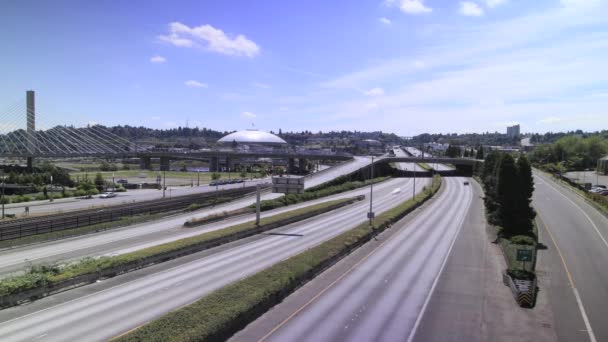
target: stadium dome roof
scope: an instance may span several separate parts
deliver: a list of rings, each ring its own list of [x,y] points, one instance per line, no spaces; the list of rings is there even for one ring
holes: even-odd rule
[[[281,145],[288,144],[284,140],[277,136],[273,134],[262,131],[255,129],[248,129],[246,130],[238,131],[227,135],[218,140],[218,143],[223,144],[230,144],[234,141],[241,144],[250,144],[273,145]]]

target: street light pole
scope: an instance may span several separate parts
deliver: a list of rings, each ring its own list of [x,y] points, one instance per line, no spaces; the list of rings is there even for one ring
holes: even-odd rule
[[[413,181],[414,179],[413,186],[413,195],[412,199],[415,199],[416,189],[416,163],[414,163],[414,174]]]
[[[5,177],[6,176],[2,175],[2,186],[1,201],[0,199],[2,206],[2,219],[6,218],[5,217],[5,181]]]
[[[165,198],[166,184],[166,172],[167,171],[163,170],[163,198]]]
[[[370,226],[373,226],[373,220],[374,216],[373,207],[373,177],[374,161],[374,157],[372,156],[370,168],[370,174],[371,172],[370,181],[370,206],[369,210],[368,215]]]

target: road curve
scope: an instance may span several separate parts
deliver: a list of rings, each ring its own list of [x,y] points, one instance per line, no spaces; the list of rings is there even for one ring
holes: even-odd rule
[[[444,179],[445,188],[438,198],[402,229],[395,234],[336,283],[331,286],[320,296],[275,330],[267,339],[273,341],[386,341],[407,340],[414,330],[450,251],[452,245],[460,230],[472,200],[472,191],[468,186],[464,186],[462,177]]]
[[[130,281],[107,289],[61,303],[51,297],[44,298],[32,304],[37,310],[33,312],[27,306],[11,308],[0,311],[0,340],[5,342],[41,339],[48,341],[102,341],[134,328],[179,307],[192,302],[218,288],[259,271],[335,236],[366,220],[367,203],[359,203],[278,229],[283,233],[298,234],[302,236],[270,235],[173,268]],[[411,183],[409,179],[390,180],[389,186],[375,188],[373,209],[377,212],[382,212],[407,199]],[[394,193],[393,189],[398,187],[404,189],[405,193]]]
[[[605,268],[608,263],[608,219],[579,196],[563,185],[558,184],[545,174],[534,171],[535,187],[533,204],[538,213],[539,235],[547,246],[549,255],[536,267],[546,268],[550,282],[546,285],[553,310],[557,334],[561,340],[594,341],[608,341],[608,326],[605,321],[608,316],[608,273]]]

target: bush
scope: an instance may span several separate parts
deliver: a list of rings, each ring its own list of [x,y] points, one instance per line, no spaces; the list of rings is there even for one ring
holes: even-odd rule
[[[4,198],[0,198],[0,204],[10,204],[11,202],[11,198],[6,196],[2,197]]]
[[[78,262],[67,265],[56,272],[49,272],[56,267],[33,268],[28,274],[5,278],[0,281],[0,296],[13,294],[38,287],[44,284],[53,284],[82,275],[93,273],[123,265],[152,256],[182,249],[210,241],[228,237],[232,235],[257,228],[254,220],[240,224],[163,244],[116,256],[96,258],[86,258]],[[279,223],[284,220],[300,216],[301,217],[314,211],[322,210],[332,205],[354,201],[350,199],[341,199],[294,210],[284,213],[261,219],[260,226]],[[196,225],[196,219],[189,221]]]
[[[30,197],[32,196],[24,195],[22,197],[22,202],[30,202],[32,198]]]
[[[43,194],[40,194],[36,195],[35,199],[38,201],[45,200],[46,198],[47,197]]]
[[[124,188],[125,187],[119,184],[115,189],[115,192],[124,192],[128,191]]]
[[[219,289],[191,304],[173,311],[160,318],[117,338],[116,341],[172,341],[195,340],[201,341],[226,340],[235,332],[239,330],[266,310],[276,304],[314,276],[323,267],[336,261],[344,252],[355,248],[370,239],[375,233],[373,228],[366,222],[329,240],[246,278],[230,284]],[[378,215],[375,222],[379,231],[385,229],[408,213],[439,189],[440,179],[433,182],[432,190],[417,195],[417,201],[410,199],[392,209]]]
[[[370,180],[364,182],[360,181],[345,182],[339,185],[327,186],[328,187],[318,186],[306,190],[303,194],[289,194],[277,199],[260,201],[260,211],[266,211],[281,207],[299,203],[316,199],[356,189],[370,184]],[[374,179],[373,182],[377,183],[385,180],[389,177],[380,177]],[[255,208],[255,204],[251,204],[250,208]]]
[[[511,237],[510,240],[512,244],[525,245],[534,246],[536,245],[536,241],[533,237],[524,235],[518,235]]]

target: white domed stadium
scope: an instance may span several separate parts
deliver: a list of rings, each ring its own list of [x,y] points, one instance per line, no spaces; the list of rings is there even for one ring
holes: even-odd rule
[[[228,134],[217,141],[218,144],[228,145],[234,143],[246,145],[278,146],[286,146],[287,142],[281,138],[273,134],[255,129],[247,129]]]

